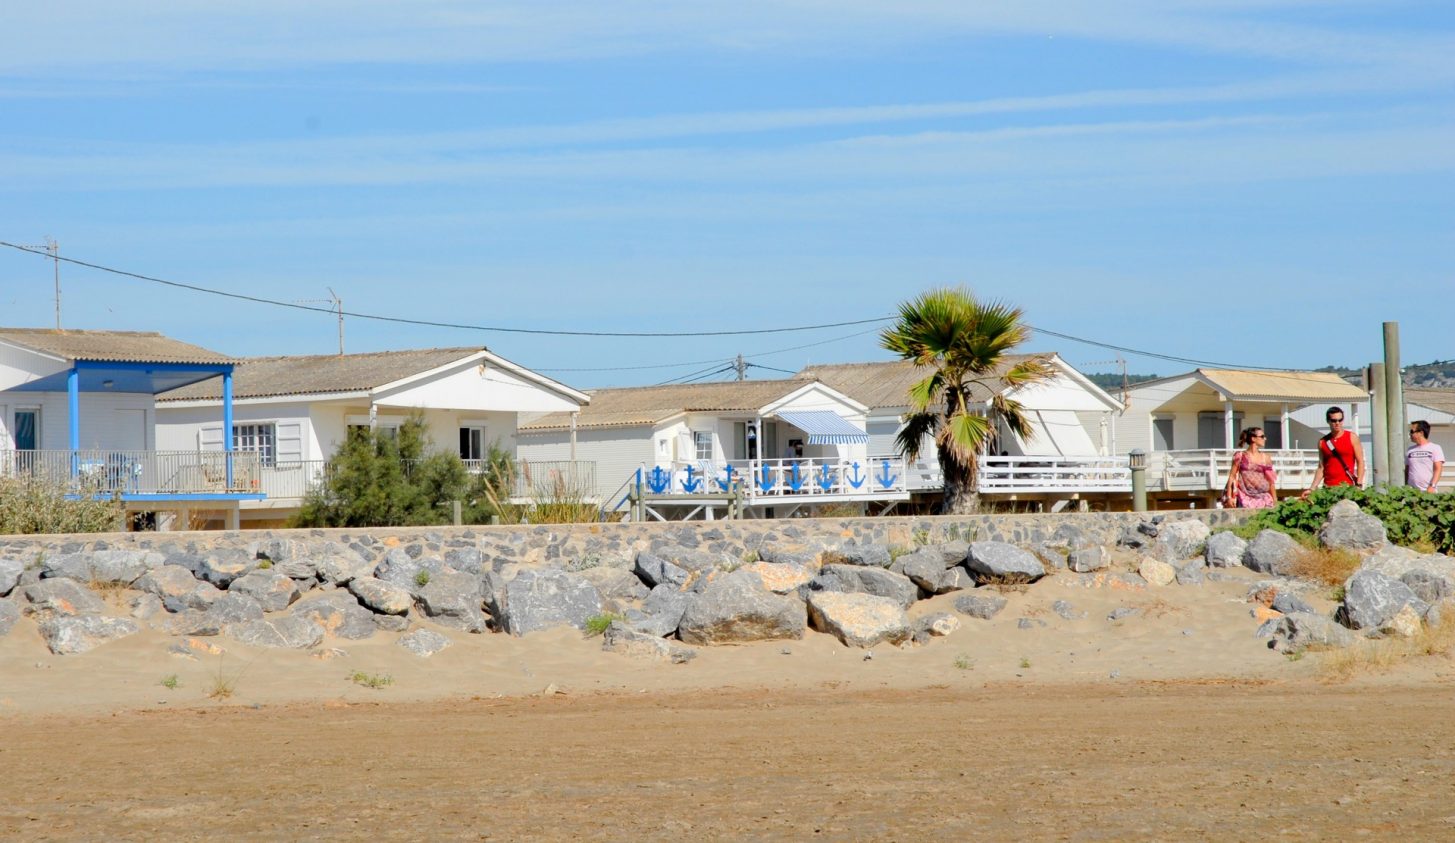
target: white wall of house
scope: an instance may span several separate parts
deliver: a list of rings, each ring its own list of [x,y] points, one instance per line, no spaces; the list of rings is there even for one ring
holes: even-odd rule
[[[80,447],[86,449],[144,450],[155,448],[155,403],[153,395],[142,393],[83,392],[79,395]],[[12,391],[0,392],[0,449],[13,448],[16,410],[39,410],[38,449],[70,449],[69,394],[62,392]]]
[[[0,393],[18,386],[67,370],[70,365],[65,362],[6,344],[0,343]]]
[[[652,428],[644,426],[578,430],[575,450],[576,460],[595,462],[596,496],[603,496],[614,493],[641,465],[654,465]],[[516,455],[520,462],[565,461],[571,459],[570,433],[567,429],[536,432],[526,431],[517,434]]]

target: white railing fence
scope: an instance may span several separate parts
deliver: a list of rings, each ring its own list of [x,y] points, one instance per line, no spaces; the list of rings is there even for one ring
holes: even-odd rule
[[[978,465],[977,488],[982,493],[1051,492],[1131,492],[1131,477],[1128,457],[1079,456],[981,456]]]
[[[1205,491],[1222,489],[1226,484],[1232,461],[1237,451],[1226,449],[1204,449],[1158,452],[1149,453],[1148,468],[1148,490],[1153,491]],[[1308,487],[1318,466],[1318,453],[1313,450],[1288,450],[1265,450],[1272,459],[1277,489],[1282,490],[1296,490]]]
[[[901,496],[908,490],[905,461],[901,457],[875,456],[864,461],[799,458],[730,461],[726,463],[676,461],[640,469],[642,492],[655,495],[699,495],[705,497],[720,497],[733,493],[749,501],[806,495],[855,498]]]
[[[139,495],[242,493],[257,493],[261,485],[261,467],[258,453],[248,451],[154,451],[98,449],[76,450],[0,450],[0,476],[37,478],[63,486],[75,493]],[[231,477],[229,482],[229,458],[231,462]]]

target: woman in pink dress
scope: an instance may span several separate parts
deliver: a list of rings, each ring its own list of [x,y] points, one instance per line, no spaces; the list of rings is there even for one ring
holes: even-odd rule
[[[1254,427],[1243,430],[1238,443],[1246,448],[1234,455],[1225,491],[1224,500],[1228,506],[1253,509],[1270,508],[1276,505],[1276,480],[1271,457],[1261,450],[1267,436],[1261,428]]]

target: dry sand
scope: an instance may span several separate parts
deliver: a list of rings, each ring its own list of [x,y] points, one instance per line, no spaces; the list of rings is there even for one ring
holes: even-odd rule
[[[1321,655],[1290,661],[1259,641],[1246,592],[1256,576],[1239,570],[1232,581],[1144,590],[1060,575],[1016,593],[993,621],[964,618],[961,630],[921,647],[850,650],[826,635],[736,647],[702,648],[688,665],[643,662],[600,651],[600,642],[567,629],[518,639],[441,630],[455,645],[426,660],[397,647],[393,632],[363,642],[325,640],[347,653],[325,661],[309,653],[248,648],[226,638],[198,639],[225,651],[186,658],[167,653],[175,639],[150,630],[79,656],[51,656],[28,618],[0,641],[0,759],[9,795],[0,809],[0,836],[42,839],[568,838],[736,838],[917,839],[944,834],[1000,839],[1322,838],[1357,833],[1380,838],[1455,839],[1455,662],[1432,656],[1338,686],[1319,681]],[[394,684],[374,690],[348,680],[354,672],[390,676]],[[951,610],[953,594],[916,604],[914,615]],[[1112,623],[1106,616],[1120,606],[1140,607],[1142,614]],[[228,700],[207,697],[220,678],[235,687]],[[1058,599],[1085,615],[1068,621],[1051,609]]]

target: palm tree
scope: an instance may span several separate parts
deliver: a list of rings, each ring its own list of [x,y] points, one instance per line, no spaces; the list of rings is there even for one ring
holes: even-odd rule
[[[1029,337],[1030,329],[1021,322],[1022,311],[998,301],[979,302],[966,287],[933,289],[900,306],[897,323],[881,332],[881,345],[925,370],[926,378],[910,388],[908,403],[912,410],[896,440],[897,447],[909,460],[917,459],[924,439],[933,435],[944,480],[944,511],[950,514],[968,514],[979,508],[976,489],[977,455],[994,441],[996,419],[1023,437],[1032,433],[1020,403],[1006,396],[1011,389],[1051,378],[1053,370],[1044,358],[1030,357],[1011,363],[1005,356]]]

